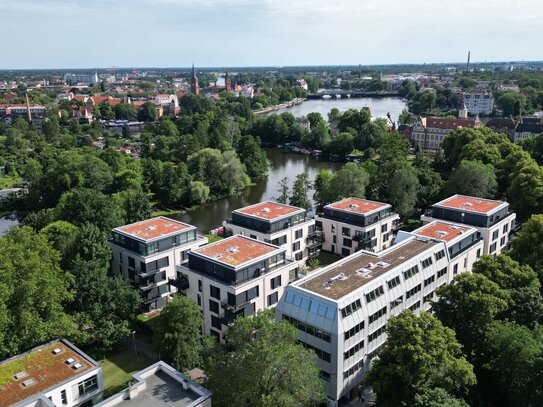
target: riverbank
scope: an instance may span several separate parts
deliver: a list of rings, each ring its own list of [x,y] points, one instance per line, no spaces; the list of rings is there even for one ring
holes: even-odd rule
[[[260,109],[254,111],[252,112],[256,115],[261,115],[279,110],[284,109],[290,108],[294,106],[302,104],[306,99],[302,98],[296,98],[294,100],[276,105]]]

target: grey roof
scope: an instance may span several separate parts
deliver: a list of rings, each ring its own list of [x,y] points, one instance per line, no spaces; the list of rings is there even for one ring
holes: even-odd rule
[[[529,133],[536,134],[543,133],[543,123],[520,123],[517,125],[516,132],[519,133]]]

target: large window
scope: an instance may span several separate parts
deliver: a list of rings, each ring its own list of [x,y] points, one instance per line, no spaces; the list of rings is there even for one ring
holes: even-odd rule
[[[379,287],[366,294],[365,296],[368,303],[376,299],[382,295],[384,294],[384,290],[382,286]]]
[[[392,289],[400,284],[400,279],[398,275],[387,282],[388,288],[391,289]]]
[[[220,300],[220,289],[212,285],[210,285],[210,296],[212,297]]]
[[[387,307],[385,305],[385,307],[381,309],[375,313],[369,316],[369,324],[370,324],[376,321],[385,315],[386,315],[387,311]]]
[[[268,307],[273,305],[278,302],[278,292],[275,292],[267,296],[267,305]]]
[[[406,299],[408,299],[417,293],[421,291],[421,284],[418,284],[418,285],[414,287],[406,292]]]
[[[364,329],[365,321],[362,321],[362,322],[356,325],[355,326],[344,333],[344,339],[347,340],[351,337],[355,335]]]
[[[276,288],[281,286],[281,275],[280,275],[271,279],[270,282],[271,288],[272,290]]]
[[[342,317],[346,317],[350,315],[355,312],[362,307],[360,299],[358,299],[353,302],[342,309],[341,308]]]
[[[331,334],[311,325],[305,323],[289,316],[284,314],[282,318],[287,321],[293,325],[299,330],[317,338],[329,343],[331,342]]]
[[[419,273],[419,268],[417,264],[409,269],[403,272],[404,278],[406,280],[412,277],[418,273]]]
[[[97,376],[95,375],[79,383],[78,382],[79,396],[83,396],[97,389],[98,385]]]

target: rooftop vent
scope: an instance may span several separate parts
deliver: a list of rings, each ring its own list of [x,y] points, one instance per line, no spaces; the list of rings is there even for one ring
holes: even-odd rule
[[[148,231],[153,231],[157,229],[158,228],[154,225],[149,225],[151,226],[148,226],[144,229]]]
[[[458,225],[450,225],[450,228],[455,229],[455,230],[460,228],[459,227]]]
[[[62,349],[60,348],[57,348],[53,349],[52,353],[53,355],[57,355],[62,352]]]
[[[469,207],[473,206],[474,205],[470,202],[464,202],[464,204],[462,205]]]
[[[436,232],[437,236],[442,237],[446,236],[448,233],[448,232],[441,230],[439,230]]]
[[[77,370],[83,367],[83,365],[82,364],[78,362],[79,363],[76,363],[71,367],[75,370]]]
[[[357,270],[357,272],[361,274],[362,277],[367,278],[371,278],[372,274],[372,271],[366,268],[362,268]]]
[[[370,262],[369,262],[367,266],[370,270],[372,268],[376,265],[374,263]]]
[[[28,376],[28,375],[25,371],[21,371],[21,372],[15,374],[14,376],[15,380],[19,380],[23,378]]]
[[[229,248],[228,247],[228,252],[232,253],[236,253],[239,252],[239,247],[237,246],[233,246]]]
[[[262,209],[262,212],[267,213],[271,212],[271,209],[267,207],[266,207]]]
[[[357,204],[352,203],[347,206],[351,209],[358,209],[359,207],[359,205]]]
[[[24,387],[28,387],[34,384],[35,383],[33,379],[29,379],[27,380],[23,382],[22,381],[22,386]]]
[[[71,357],[67,359],[66,359],[65,363],[67,364],[71,364],[75,362],[75,359]]]
[[[390,265],[389,264],[389,263],[382,261],[381,261],[377,263],[378,266],[384,268]]]

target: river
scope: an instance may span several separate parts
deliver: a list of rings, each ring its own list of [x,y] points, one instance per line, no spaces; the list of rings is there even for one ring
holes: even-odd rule
[[[396,97],[386,97],[382,98],[369,98],[329,99],[307,100],[302,103],[289,108],[284,108],[267,114],[279,114],[286,111],[292,113],[295,117],[306,116],[313,111],[321,114],[326,120],[329,112],[334,108],[344,111],[350,109],[361,109],[364,107],[369,107],[373,117],[385,117],[389,112],[393,121],[397,121],[400,114],[407,106],[403,99]]]
[[[271,164],[268,177],[256,180],[256,184],[245,189],[241,195],[218,200],[198,207],[191,211],[177,215],[175,218],[192,225],[196,225],[200,232],[206,233],[210,230],[222,225],[223,220],[231,217],[231,211],[249,205],[275,198],[279,195],[278,186],[279,181],[285,177],[289,178],[291,187],[295,176],[306,171],[312,181],[321,169],[328,169],[334,171],[341,168],[342,164],[319,161],[308,156],[288,152],[282,149],[272,148],[265,148],[266,153]],[[313,191],[309,194],[312,198]]]

